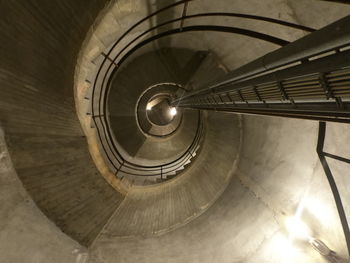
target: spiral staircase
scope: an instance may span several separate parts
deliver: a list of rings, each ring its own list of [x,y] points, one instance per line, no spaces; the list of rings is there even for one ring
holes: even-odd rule
[[[347,262],[347,233],[344,229],[344,221],[338,222],[339,203],[333,204],[333,195],[326,181],[312,179],[322,172],[316,153],[317,122],[306,120],[282,119],[252,115],[251,98],[262,95],[261,103],[270,110],[269,100],[296,103],[275,86],[257,85],[258,95],[251,90],[213,94],[219,90],[214,88],[200,97],[209,85],[230,76],[234,70],[250,61],[310,34],[350,13],[350,5],[325,1],[299,2],[269,0],[265,6],[258,1],[218,1],[217,6],[208,0],[156,1],[121,0],[115,1],[9,1],[0,3],[1,24],[0,117],[4,143],[0,144],[0,159],[4,164],[4,201],[36,207],[54,224],[47,231],[58,238],[41,238],[49,241],[43,252],[27,253],[31,246],[23,245],[29,262],[199,262],[267,262],[284,234],[283,218],[293,213],[302,198],[314,188],[313,199],[322,200],[329,210],[328,221],[319,221],[307,213],[307,219],[316,231],[316,235],[335,251],[334,255],[311,252],[303,248],[288,260],[276,252],[271,262]],[[324,151],[336,153],[341,150],[345,157],[332,158],[346,163],[348,151],[339,141],[350,137],[345,124],[329,124]],[[348,80],[347,71],[334,80],[340,89],[326,100],[343,103],[347,119]],[[16,253],[0,249],[0,262],[23,262],[22,252]],[[12,189],[12,172],[26,190],[7,198],[6,186]],[[342,192],[344,209],[348,211],[346,180],[338,186]],[[4,205],[2,221],[7,223],[13,212]],[[348,170],[337,162],[329,165],[340,174]],[[231,108],[241,104],[248,108],[237,115],[220,111],[241,112]],[[35,220],[46,226],[46,218],[38,215]],[[315,17],[319,13],[324,14],[330,10],[329,17]],[[70,249],[74,251],[60,257],[61,251]],[[3,239],[14,240],[7,231]],[[298,98],[310,99],[303,92]],[[37,229],[37,239],[44,230]],[[345,47],[336,53],[347,52]],[[293,93],[293,87],[286,92]]]

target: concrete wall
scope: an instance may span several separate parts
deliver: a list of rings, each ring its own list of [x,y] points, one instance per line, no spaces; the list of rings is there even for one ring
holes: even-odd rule
[[[190,50],[172,50],[168,52],[165,50],[157,50],[140,56],[130,61],[127,65],[120,68],[112,78],[108,101],[108,109],[111,129],[121,152],[125,152],[124,158],[136,164],[151,165],[154,159],[153,165],[157,165],[175,160],[182,155],[193,141],[197,127],[197,121],[196,114],[184,113],[184,122],[180,125],[180,129],[166,140],[164,139],[157,140],[143,134],[137,123],[136,110],[139,100],[144,91],[153,86],[160,83],[175,83],[182,85],[179,77],[191,72],[191,62],[189,58],[195,58],[194,52]],[[134,140],[129,140],[131,136]],[[181,58],[187,58],[182,61]]]
[[[0,49],[0,121],[4,129],[12,160],[19,176],[28,192],[43,212],[65,232],[86,245],[92,241],[123,197],[112,189],[98,173],[90,157],[85,139],[76,115],[73,94],[73,82],[76,59],[84,37],[105,1],[90,1],[1,1],[0,6],[0,30],[1,34]]]
[[[325,175],[320,164],[316,151],[318,128],[318,122],[256,116],[243,119],[244,135],[240,162],[237,176],[241,183],[251,191],[258,201],[264,204],[268,210],[272,211],[280,229],[277,233],[286,235],[285,217],[296,215],[298,207],[303,207],[301,217],[311,230],[311,235],[322,240],[342,258],[347,258],[347,248],[332,193]],[[295,242],[294,246],[296,256],[313,249],[306,244]],[[333,129],[340,129],[344,125],[332,124]],[[330,135],[326,137],[329,141],[340,140]],[[345,194],[343,200],[346,207],[348,202]],[[273,241],[268,239],[263,242],[267,244]],[[267,221],[261,225],[269,223]]]
[[[67,236],[51,222],[45,216],[34,203],[31,198],[25,190],[17,175],[10,158],[5,141],[3,130],[0,127],[0,245],[0,258],[1,262],[6,263],[29,262],[27,263],[46,263],[77,262],[78,253],[84,254],[87,251],[75,241]]]
[[[329,262],[304,242],[290,241],[285,225],[285,219],[295,214],[298,207],[303,206],[302,218],[309,226],[313,236],[322,240],[337,254],[339,262],[347,262],[347,253],[345,241],[332,194],[316,154],[317,130],[318,122],[251,116],[243,116],[243,143],[238,171],[224,193],[215,204],[197,219],[180,228],[160,236],[145,236],[121,238],[106,231],[97,241],[91,250],[92,258],[91,262],[112,262],[115,258],[122,262],[249,262]],[[203,11],[228,11],[254,14],[277,18],[318,28],[349,14],[350,8],[346,6],[317,1],[263,1],[222,1],[212,4],[212,0],[190,3],[189,13]],[[244,37],[217,33],[185,33],[158,43],[158,45],[170,45],[177,47],[200,49],[211,49],[229,69],[233,69],[270,51],[275,50],[277,46]],[[306,34],[277,26],[269,26],[265,23],[246,22],[236,19],[232,24],[268,33],[292,41]],[[346,185],[344,174],[348,168],[338,163],[333,165],[339,182]],[[347,128],[341,125],[333,124],[331,130],[339,135]],[[343,192],[346,210],[348,208],[346,187],[340,186]],[[348,135],[339,137],[335,141],[345,141]],[[214,19],[206,19],[206,24],[215,23]],[[220,127],[225,130],[225,124]]]
[[[298,207],[303,203],[302,219],[309,227],[313,236],[321,240],[338,255],[338,262],[347,262],[347,248],[331,191],[316,154],[317,134],[318,122],[253,116],[243,118],[243,143],[238,170],[223,194],[207,211],[196,219],[178,229],[159,236],[119,237],[113,234],[113,221],[107,228],[91,249],[91,262],[113,262],[114,258],[121,262],[242,262],[246,263],[259,262],[302,262],[329,262],[305,242],[291,241],[285,223],[286,218],[294,215]],[[345,186],[346,172],[349,167],[331,162],[340,188],[343,192],[343,199],[347,212],[349,205],[347,200],[348,192]],[[341,141],[349,136],[349,129],[342,125],[332,124],[327,139],[331,146],[341,139],[331,135],[337,130],[346,131]],[[340,153],[348,152],[345,145],[332,152]],[[134,220],[143,218],[140,213]]]
[[[350,11],[350,6],[315,0],[267,0],[263,1],[257,0],[238,0],[234,1],[222,0],[215,1],[215,6],[211,0],[202,0],[189,3],[187,11],[189,15],[198,13],[213,12],[228,12],[248,14],[268,17],[303,25],[318,29],[345,16],[349,15]],[[171,46],[198,49],[207,49],[215,53],[230,71],[265,54],[278,48],[278,46],[261,40],[235,34],[215,32],[189,32],[169,37]],[[307,34],[307,32],[261,21],[255,21],[250,19],[234,18],[224,18],[210,17],[208,18],[198,18],[191,20],[185,21],[184,25],[187,26],[198,24],[209,24],[239,27],[267,34],[289,41],[293,41]],[[174,28],[179,26],[175,23]]]
[[[163,234],[180,227],[193,220],[206,211],[220,196],[226,188],[237,168],[238,157],[241,141],[241,133],[240,120],[237,116],[233,116],[211,112],[207,116],[206,131],[201,148],[192,162],[181,174],[170,180],[157,185],[133,187],[130,189],[124,200],[116,212],[111,218],[99,237],[95,243],[95,247],[99,247],[103,240],[109,240],[113,243],[121,237],[128,237],[133,236],[138,237],[142,236],[146,237]],[[224,126],[226,130],[220,128]]]
[[[0,5],[1,54],[0,67],[0,119],[3,124],[12,159],[19,177],[33,199],[51,220],[84,244],[90,244],[123,197],[112,189],[99,175],[88,154],[85,141],[75,114],[72,89],[75,63],[80,46],[89,26],[103,5],[100,1],[2,1]],[[327,262],[305,243],[290,243],[283,223],[286,216],[293,215],[300,203],[304,202],[303,219],[309,224],[314,236],[324,241],[345,262],[346,248],[331,193],[315,153],[317,126],[316,122],[245,116],[243,120],[243,144],[238,172],[217,202],[197,219],[182,227],[163,235],[145,237],[141,236],[124,238],[109,236],[107,231],[95,244],[91,250],[91,262],[245,262]],[[80,246],[63,234],[40,213],[21,187],[10,167],[6,151],[2,150],[3,155],[1,179],[6,187],[1,190],[2,205],[0,226],[1,260],[5,262],[72,262],[77,259],[72,251]],[[226,10],[250,12],[268,16],[287,18],[318,27],[349,13],[349,8],[316,1],[305,1],[268,0],[262,6],[261,1],[221,1],[217,6]],[[229,68],[234,68],[275,48],[273,45],[252,41],[247,45],[247,38],[241,37],[226,39],[226,35],[207,36],[191,34],[182,36],[172,45],[212,49]],[[336,153],[348,155],[347,145],[342,143],[349,138],[348,126],[329,125],[333,139],[327,137],[327,149]],[[125,1],[117,8],[122,28],[147,11],[141,1]],[[344,197],[348,197],[347,180],[343,175],[348,172],[348,167],[335,161],[329,161]],[[289,35],[289,31],[277,31],[279,36],[295,38],[301,35]],[[211,1],[203,1],[204,10],[206,5],[213,6]],[[349,212],[349,204],[345,201],[345,209]],[[215,154],[217,150],[213,149],[206,154]],[[225,132],[226,125],[220,125],[221,130]],[[95,39],[100,46],[104,45],[99,39]],[[252,25],[262,29],[262,25]],[[137,211],[134,217],[137,223]]]

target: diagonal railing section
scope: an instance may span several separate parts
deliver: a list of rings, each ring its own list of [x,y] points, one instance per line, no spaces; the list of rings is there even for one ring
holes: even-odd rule
[[[201,109],[214,110],[277,116],[320,120],[325,121],[350,122],[350,15],[324,28],[279,49],[227,74],[225,78],[218,80],[214,83],[210,83],[201,89],[187,94],[180,99],[173,101],[173,105]]]

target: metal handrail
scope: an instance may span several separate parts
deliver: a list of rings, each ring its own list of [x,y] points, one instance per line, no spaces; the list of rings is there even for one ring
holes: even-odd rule
[[[198,111],[199,116],[197,125],[196,134],[194,139],[188,148],[186,149],[185,154],[179,157],[171,162],[167,164],[157,165],[150,166],[140,165],[136,165],[137,167],[144,168],[148,168],[147,171],[157,170],[153,168],[162,166],[165,167],[173,167],[171,164],[175,163],[181,159],[190,152],[192,152],[198,145],[197,143],[199,142],[200,138],[203,133],[203,128],[202,119],[200,111]],[[128,166],[124,166],[130,168],[132,168]],[[130,162],[126,162],[129,164],[130,164]]]
[[[172,34],[180,33],[188,31],[211,30],[244,34],[269,41],[282,45],[289,42],[261,33],[238,28],[207,25],[201,26],[183,27],[183,20],[201,17],[218,16],[228,16],[259,20],[282,25],[310,32],[314,31],[314,29],[283,21],[270,18],[244,14],[230,13],[205,13],[186,16],[186,12],[179,18],[170,20],[160,24],[145,31],[135,38],[125,46],[119,52],[113,59],[109,57],[115,49],[118,44],[134,29],[143,23],[160,13],[183,4],[186,9],[188,3],[195,0],[184,0],[172,4],[158,10],[141,19],[122,34],[105,55],[103,60],[98,69],[93,86],[91,104],[92,102],[92,120],[95,125],[100,142],[104,152],[109,162],[117,172],[124,172],[131,175],[144,176],[164,176],[164,169],[173,168],[172,170],[165,173],[171,173],[178,170],[185,163],[192,158],[195,150],[199,145],[201,137],[203,134],[203,127],[202,120],[199,113],[196,135],[189,148],[185,151],[183,155],[176,159],[166,164],[150,166],[141,165],[132,163],[126,160],[118,150],[113,140],[113,136],[110,131],[106,114],[107,110],[107,98],[109,90],[111,78],[106,81],[107,77],[113,75],[127,57],[142,46],[150,42],[165,36]],[[173,23],[182,20],[180,29],[170,30],[154,36],[143,41],[134,47],[117,62],[117,60],[125,50],[126,50],[139,39],[149,33],[165,25]],[[150,172],[151,171],[160,171],[160,173],[154,174],[135,174],[123,171],[123,167],[132,169],[136,171]],[[97,97],[98,100],[97,107],[94,102],[97,90],[98,83],[102,77],[101,88]],[[110,62],[105,73],[101,73],[106,65],[106,62]],[[105,146],[107,146],[113,156],[109,156],[108,152]],[[119,167],[117,168],[113,160],[118,161]],[[107,145],[104,145],[102,138],[105,138]],[[101,128],[96,120],[98,118],[102,127]],[[97,114],[95,114],[95,106],[97,109]]]
[[[171,83],[167,82],[168,83],[159,83],[147,88],[141,95],[139,99],[136,104],[136,108],[135,112],[136,120],[138,127],[146,136],[151,136],[160,138],[164,138],[168,137],[172,135],[177,131],[183,120],[183,115],[178,115],[174,117],[173,121],[176,121],[175,126],[169,131],[165,135],[156,133],[151,131],[144,126],[147,124],[151,126],[151,127],[158,126],[150,121],[146,114],[145,118],[142,117],[140,111],[143,112],[146,108],[147,100],[151,97],[148,95],[144,99],[145,94],[149,93],[150,90],[154,88],[158,89],[158,95],[161,94],[166,96],[170,98],[172,92],[169,91],[169,88],[173,91],[176,89],[184,89],[182,86],[175,83]],[[164,86],[169,87],[165,89],[160,89],[158,88]]]
[[[259,75],[260,74],[265,74],[279,70],[282,68],[291,67],[298,63],[302,63],[318,56],[322,56],[331,52],[336,52],[343,48],[348,47],[350,43],[350,30],[349,26],[350,20],[350,16],[347,16],[325,27],[290,44],[282,49],[278,49],[259,58],[237,69],[230,73],[221,80],[218,80],[213,84],[191,93],[187,94],[183,98],[188,98],[195,95],[205,93],[212,90],[216,91],[225,89],[226,87],[236,83]],[[327,37],[327,41],[323,41],[326,35]]]
[[[194,18],[207,17],[237,17],[258,20],[278,24],[302,30],[309,32],[314,32],[315,29],[288,22],[283,21],[276,19],[269,18],[260,16],[243,14],[238,13],[216,12],[209,13],[202,13],[185,16],[170,20],[167,21],[150,28],[137,36],[122,48],[118,53],[113,60],[115,62],[118,57],[128,48],[139,39],[149,33],[161,27],[180,21]]]
[[[172,101],[172,105],[197,109],[213,109],[221,111],[236,112],[317,120],[350,123],[350,62],[350,16],[347,16],[311,34],[299,39],[283,48],[273,51],[225,75],[225,77],[187,94],[179,99]]]
[[[126,173],[130,175],[143,176],[156,176],[163,175],[175,172],[176,171],[181,167],[185,165],[187,161],[188,161],[195,156],[193,156],[195,150],[199,144],[201,137],[203,134],[203,125],[201,122],[199,132],[197,133],[195,138],[187,151],[184,152],[186,153],[175,160],[167,164],[160,165],[154,166],[149,166],[149,169],[145,170],[146,169],[141,169],[124,165],[121,167],[132,168],[136,171],[148,171],[146,172],[155,171],[161,171],[161,173],[158,173],[149,175],[145,175],[133,173],[128,173],[130,172]],[[165,169],[172,169],[169,171],[164,172]],[[170,168],[175,168],[173,169]]]

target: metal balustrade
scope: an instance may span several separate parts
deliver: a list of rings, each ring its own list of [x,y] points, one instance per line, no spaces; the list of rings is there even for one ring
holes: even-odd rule
[[[266,34],[241,28],[225,26],[199,24],[191,26],[185,26],[185,21],[208,17],[219,17],[223,18],[234,17],[238,17],[244,19],[263,21],[312,33],[315,29],[276,19],[247,14],[229,13],[224,12],[200,13],[191,15],[187,15],[188,11],[190,7],[189,3],[196,0],[183,0],[167,6],[154,12],[140,20],[123,33],[110,48],[99,57],[94,63],[98,69],[95,76],[92,76],[91,83],[91,96],[90,96],[91,107],[88,113],[92,118],[92,122],[91,127],[96,128],[98,139],[100,143],[101,151],[111,171],[117,176],[121,178],[126,175],[137,176],[155,176],[161,178],[178,171],[182,170],[184,165],[193,158],[200,144],[204,129],[201,116],[199,119],[195,138],[185,153],[179,158],[163,165],[153,166],[148,166],[138,165],[127,161],[121,152],[111,130],[108,116],[107,101],[111,77],[118,69],[127,58],[140,48],[151,42],[170,35],[180,34],[185,32],[206,31],[224,32],[234,34],[239,34],[270,42],[277,45],[283,46],[288,44],[288,41]],[[121,47],[121,42],[133,32],[133,30],[162,12],[175,8],[182,5],[183,11],[181,16],[175,19],[172,19],[145,30],[127,44]],[[171,25],[180,21],[179,27],[147,37],[156,30],[168,25]]]
[[[350,123],[350,15],[324,28],[264,56],[227,74],[227,76],[196,91],[187,94],[181,98],[173,101],[173,105],[201,109],[276,116]]]

